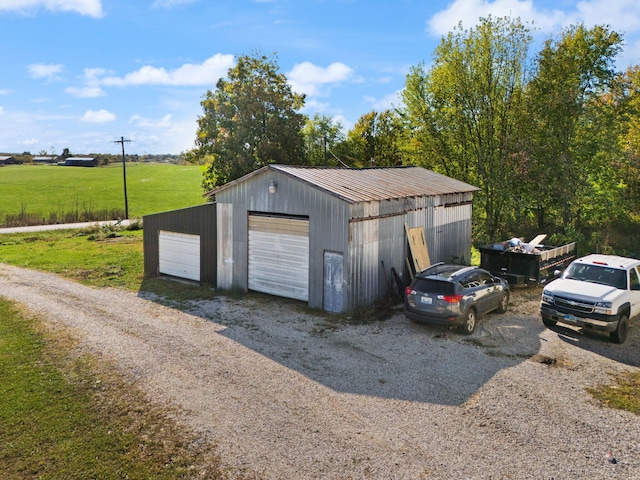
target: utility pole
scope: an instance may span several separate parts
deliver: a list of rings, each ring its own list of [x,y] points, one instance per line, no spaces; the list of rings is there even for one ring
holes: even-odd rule
[[[131,141],[122,137],[118,140],[113,141],[113,143],[120,143],[122,147],[122,157],[123,175],[124,189],[125,211],[125,219],[129,219],[128,210],[127,184],[126,181],[126,167],[125,152],[124,143],[130,143]]]

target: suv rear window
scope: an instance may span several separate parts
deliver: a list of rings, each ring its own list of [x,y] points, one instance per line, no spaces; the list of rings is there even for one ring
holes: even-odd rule
[[[413,289],[417,291],[429,293],[446,295],[450,295],[454,294],[454,283],[450,282],[430,279],[425,279],[417,278]]]

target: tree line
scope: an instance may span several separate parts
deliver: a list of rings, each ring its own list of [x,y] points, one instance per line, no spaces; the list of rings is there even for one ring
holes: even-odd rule
[[[366,112],[347,133],[333,118],[319,114],[309,117],[299,113],[306,97],[293,92],[278,66],[277,55],[250,54],[238,57],[236,65],[203,96],[194,149],[185,154],[186,160],[205,165],[202,186],[207,191],[270,163],[319,166],[368,167],[419,165],[481,188],[473,201],[474,241],[478,243],[547,232],[555,243],[577,240],[584,250],[640,256],[640,66],[616,71],[616,60],[623,47],[623,36],[606,26],[573,25],[545,41],[540,50],[532,55],[532,28],[515,18],[482,17],[476,27],[466,29],[460,24],[440,41],[429,65],[420,62],[407,74],[399,105],[391,110]]]
[[[122,154],[116,154],[93,153],[83,154],[72,153],[68,148],[64,148],[61,154],[57,154],[52,150],[48,152],[42,149],[37,155],[33,155],[30,151],[26,151],[20,154],[11,154],[14,159],[16,164],[33,164],[35,157],[45,157],[50,159],[50,163],[54,163],[63,161],[68,158],[78,156],[95,158],[99,165],[105,166],[111,164],[122,163]],[[126,162],[151,162],[181,164],[185,164],[184,153],[179,154],[145,154],[141,155],[135,154],[126,154]]]

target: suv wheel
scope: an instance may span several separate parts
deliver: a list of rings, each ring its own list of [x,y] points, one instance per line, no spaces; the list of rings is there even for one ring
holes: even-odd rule
[[[475,331],[477,320],[476,316],[476,312],[473,308],[469,308],[466,313],[465,319],[463,325],[461,326],[461,330],[464,335],[471,335]]]
[[[496,310],[496,312],[501,314],[506,312],[508,308],[509,302],[509,293],[505,291],[502,295],[502,297],[499,306]]]
[[[611,339],[616,343],[621,344],[625,342],[627,338],[628,328],[628,318],[626,314],[621,314],[619,318],[618,325],[615,331],[611,332],[610,335]]]

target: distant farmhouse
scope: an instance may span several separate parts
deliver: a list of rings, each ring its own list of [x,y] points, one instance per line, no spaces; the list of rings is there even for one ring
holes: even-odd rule
[[[91,167],[95,167],[99,165],[98,160],[94,157],[69,157],[62,161],[57,163],[58,166],[72,166]]]
[[[17,163],[14,157],[12,156],[0,156],[0,165],[16,164]]]

